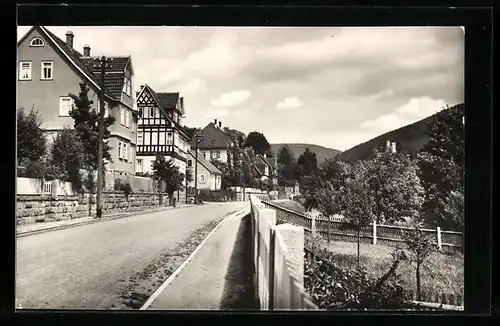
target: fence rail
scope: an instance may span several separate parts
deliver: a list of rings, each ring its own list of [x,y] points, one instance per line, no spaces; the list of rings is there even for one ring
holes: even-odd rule
[[[293,225],[277,225],[277,209],[265,209],[265,205],[260,201],[256,195],[251,195],[250,199],[251,203],[252,228],[253,242],[252,251],[254,271],[254,281],[256,285],[256,296],[260,303],[261,310],[282,310],[297,309],[314,310],[318,309],[305,292],[303,285],[304,263],[304,229]]]
[[[304,228],[306,232],[316,233],[330,240],[345,241],[356,241],[358,234],[351,230],[344,230],[341,228],[342,222],[340,217],[326,217],[320,214],[302,214],[280,206],[279,204],[271,202],[266,198],[262,198],[262,202],[266,207],[276,209],[277,224],[286,223],[290,223]],[[367,227],[361,230],[360,235],[361,242],[375,244],[379,243],[388,245],[392,245],[404,242],[403,237],[403,231],[412,229],[404,226],[384,225],[373,222]],[[438,247],[444,252],[451,253],[462,252],[463,248],[463,238],[461,232],[449,231],[442,231],[438,226],[435,230],[431,229],[421,229],[425,234],[436,237]]]

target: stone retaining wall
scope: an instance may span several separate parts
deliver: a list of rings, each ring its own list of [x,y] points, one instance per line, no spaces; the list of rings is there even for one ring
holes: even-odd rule
[[[78,196],[60,196],[56,198],[52,198],[47,196],[33,195],[25,195],[17,197],[16,221],[18,225],[39,222],[46,222],[72,219],[95,215],[96,209],[96,195],[85,194]],[[122,192],[105,192],[103,195],[103,215],[106,215],[123,212],[138,211],[150,208],[168,205],[168,200],[166,194],[152,193],[131,193],[127,199]]]

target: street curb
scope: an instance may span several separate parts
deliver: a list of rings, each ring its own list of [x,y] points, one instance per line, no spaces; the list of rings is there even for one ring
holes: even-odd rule
[[[226,220],[232,217],[242,215],[242,216],[250,213],[249,207],[246,207],[240,210],[239,210],[234,213],[227,216],[220,221],[214,228],[186,259],[176,268],[173,272],[148,299],[139,310],[147,310],[150,306],[156,299],[187,265],[194,257],[197,253],[211,237]]]
[[[49,227],[31,231],[27,231],[16,233],[16,238],[24,237],[41,233],[53,231],[75,227],[85,225],[97,223],[110,221],[135,215],[139,215],[151,213],[171,210],[185,208],[193,207],[196,205],[186,205],[188,206],[172,207],[168,207],[157,209],[150,210],[138,211],[127,213],[125,213],[118,215],[106,217],[100,219],[94,218],[93,219],[76,223],[57,226]]]

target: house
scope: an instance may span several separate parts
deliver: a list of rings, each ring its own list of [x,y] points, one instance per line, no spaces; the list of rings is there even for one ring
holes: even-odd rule
[[[157,155],[162,155],[169,159],[178,167],[180,172],[185,174],[189,145],[189,136],[182,130],[183,118],[185,117],[184,100],[178,93],[157,93],[148,85],[142,85],[140,92],[137,93],[137,107],[139,112],[140,118],[138,122],[137,137],[137,144],[136,173],[152,173],[152,167],[151,166]]]
[[[199,153],[198,155],[197,172],[197,176],[198,180],[197,185],[197,189],[201,189],[212,190],[212,191],[221,189],[222,176],[222,172],[209,161],[205,158]],[[190,187],[194,187],[195,183],[194,178],[194,163],[196,160],[196,152],[192,150],[188,150],[188,167],[192,172],[193,176],[193,180],[187,185]]]
[[[228,164],[228,149],[234,145],[232,140],[230,136],[225,133],[222,126],[222,122],[216,119],[212,122],[211,122],[201,130],[198,134],[202,134],[203,138],[198,144],[198,148],[202,156],[209,160],[215,159],[223,162]],[[192,149],[196,149],[196,137],[193,138],[190,143]]]
[[[277,175],[277,157],[272,158],[268,158],[266,154],[258,154],[255,159],[255,168],[258,177],[260,181],[264,181],[271,180],[272,184],[276,185],[278,184]]]
[[[90,90],[88,95],[95,108],[99,111],[100,77],[100,69],[93,66],[98,62],[91,56],[91,48],[87,45],[83,47],[83,54],[76,50],[73,46],[75,36],[70,30],[66,34],[66,41],[62,40],[43,26],[33,26],[18,43],[17,107],[29,111],[35,107],[42,119],[41,128],[45,131],[49,141],[52,141],[54,134],[66,127],[73,128],[74,122],[69,113],[74,101],[68,94],[78,95],[80,88],[79,84],[83,82],[87,84]],[[134,102],[133,85],[134,73],[130,56],[112,56],[112,66],[108,68],[104,79],[105,87],[105,114],[115,118],[115,123],[109,128],[111,134],[108,140],[111,150],[111,158],[112,162],[108,162],[107,169],[128,173],[134,173],[135,169],[137,112],[134,108]]]

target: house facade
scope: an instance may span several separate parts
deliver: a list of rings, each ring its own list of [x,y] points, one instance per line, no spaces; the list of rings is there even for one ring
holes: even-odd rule
[[[234,145],[232,139],[223,131],[222,122],[216,119],[212,122],[211,122],[206,126],[199,132],[203,137],[202,141],[198,144],[198,148],[202,156],[209,161],[213,159],[226,163],[228,163],[228,151],[230,147]],[[196,140],[194,136],[190,143],[192,149],[196,149]]]
[[[198,179],[197,185],[197,189],[202,189],[209,190],[213,191],[221,189],[222,173],[221,171],[199,153],[198,152],[197,170],[197,174],[196,178]],[[195,170],[194,166],[196,159],[196,153],[192,150],[188,150],[188,168],[192,173],[193,177],[193,181],[189,182],[187,187],[195,187],[194,174]]]
[[[140,118],[138,122],[137,139],[136,173],[152,173],[152,163],[156,158],[157,155],[161,155],[172,161],[173,164],[179,167],[179,171],[184,174],[186,173],[188,151],[189,147],[189,136],[182,130],[183,120],[185,114],[183,98],[179,96],[179,93],[157,93],[149,85],[143,85],[137,95],[137,108],[139,112]]]
[[[255,159],[255,169],[258,177],[260,181],[266,181],[270,180],[273,185],[277,186],[278,182],[277,173],[277,157],[270,158],[265,154],[258,154]]]
[[[98,63],[91,55],[90,46],[84,46],[82,54],[73,47],[74,35],[71,31],[67,32],[65,42],[43,26],[33,26],[18,43],[17,92],[17,109],[23,108],[28,113],[32,108],[37,110],[42,120],[41,128],[46,132],[49,142],[53,140],[53,136],[65,127],[74,128],[74,122],[69,113],[74,103],[69,94],[79,95],[80,83],[85,83],[89,88],[88,96],[93,102],[92,106],[99,111],[100,77],[100,69],[94,66]],[[110,128],[110,137],[108,141],[110,146],[111,162],[107,162],[107,170],[113,170],[133,175],[135,168],[136,141],[138,114],[134,107],[133,81],[134,73],[130,56],[110,56],[111,67],[107,68],[105,79],[105,114],[115,118],[115,122]]]

